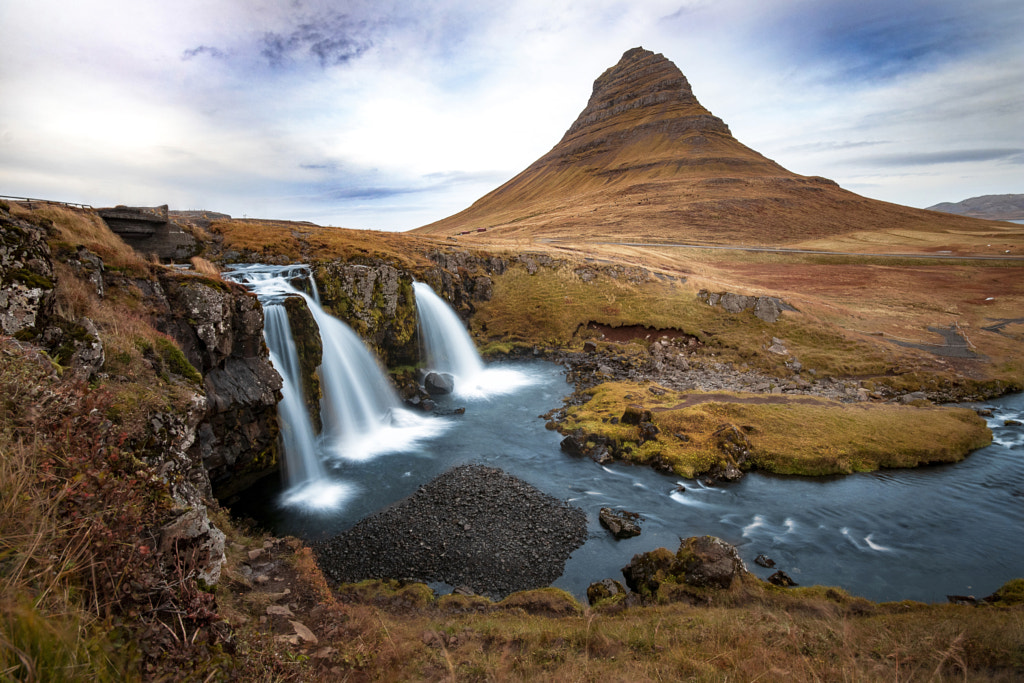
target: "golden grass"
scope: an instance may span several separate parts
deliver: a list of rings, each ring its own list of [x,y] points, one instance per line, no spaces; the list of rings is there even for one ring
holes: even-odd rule
[[[53,205],[44,205],[27,208],[23,205],[13,204],[10,210],[13,216],[41,224],[49,224],[52,228],[51,246],[67,249],[73,249],[81,245],[100,256],[103,260],[106,267],[125,271],[144,276],[150,272],[150,265],[147,261],[109,229],[105,222],[94,211]]]
[[[774,397],[737,393],[666,392],[655,395],[648,390],[651,385],[618,382],[602,384],[587,392],[593,397],[583,405],[569,407],[562,430],[567,433],[579,429],[589,435],[605,437],[618,444],[630,446],[623,458],[643,464],[661,460],[681,476],[695,478],[725,459],[714,434],[723,425],[735,425],[744,433],[750,445],[752,467],[780,474],[829,475],[961,460],[972,451],[991,443],[991,435],[984,421],[968,408],[918,407],[887,404],[842,404],[822,399]],[[652,411],[652,421],[660,430],[657,440],[641,443],[639,427],[610,421],[623,415],[628,404]]]

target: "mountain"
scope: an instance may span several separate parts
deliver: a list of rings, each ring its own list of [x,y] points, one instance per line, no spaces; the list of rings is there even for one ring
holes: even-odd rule
[[[993,220],[1024,220],[1024,194],[1003,194],[999,195],[986,195],[969,198],[956,203],[945,202],[929,207],[930,210]]]
[[[914,230],[968,229],[973,221],[869,199],[843,189],[830,179],[797,175],[736,140],[727,125],[699,103],[683,73],[666,57],[638,47],[625,52],[619,62],[597,78],[588,104],[555,147],[516,176],[456,215],[417,229],[421,233],[448,235],[485,229],[480,238],[563,238],[577,240],[621,239],[715,243],[786,244],[853,232],[896,228]]]

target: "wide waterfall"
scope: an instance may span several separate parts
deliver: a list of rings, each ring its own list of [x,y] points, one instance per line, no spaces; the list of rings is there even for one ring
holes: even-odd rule
[[[371,353],[349,327],[323,310],[315,297],[291,285],[295,279],[306,279],[315,294],[315,285],[306,266],[243,266],[224,276],[245,285],[257,294],[265,310],[264,331],[272,362],[283,378],[282,399],[278,407],[281,426],[287,489],[283,501],[317,507],[330,507],[339,504],[351,489],[349,484],[335,479],[325,466],[324,461],[337,467],[342,460],[363,460],[387,453],[413,450],[421,441],[439,435],[448,426],[444,420],[418,415],[403,408],[400,399]],[[322,393],[320,413],[323,430],[316,436],[300,393],[301,377],[298,355],[283,303],[288,296],[302,297],[320,330],[323,351],[321,365],[318,369]]]
[[[414,289],[418,318],[418,327],[424,364],[426,370],[452,375],[454,382],[454,394],[464,397],[483,397],[488,395],[508,393],[530,382],[530,377],[519,371],[501,368],[486,368],[472,340],[454,310],[425,283],[414,282]]]

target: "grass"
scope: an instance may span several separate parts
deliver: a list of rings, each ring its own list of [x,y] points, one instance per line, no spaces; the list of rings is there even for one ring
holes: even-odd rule
[[[829,475],[961,460],[972,451],[990,443],[992,437],[984,421],[969,409],[875,404],[846,405],[822,399],[788,400],[780,396],[778,404],[759,394],[680,392],[658,389],[657,395],[650,392],[651,385],[628,383],[604,383],[588,391],[589,402],[569,408],[560,429],[564,433],[583,432],[592,445],[600,438],[608,441],[620,458],[644,464],[659,464],[686,478],[694,478],[731,459],[722,448],[723,428],[733,426],[736,437],[750,452],[749,467],[780,474]],[[618,421],[630,405],[651,411],[651,421],[661,431],[656,440],[643,441],[639,426]]]

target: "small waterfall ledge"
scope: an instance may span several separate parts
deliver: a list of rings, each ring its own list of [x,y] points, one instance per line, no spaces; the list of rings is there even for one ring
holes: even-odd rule
[[[453,378],[454,395],[464,398],[483,398],[510,393],[534,381],[525,373],[505,368],[489,368],[485,366],[470,336],[455,312],[446,301],[436,294],[428,284],[416,281],[413,285],[416,302],[422,359],[426,370],[449,375]]]
[[[373,356],[354,332],[341,321],[327,314],[320,306],[316,297],[296,288],[292,283],[298,280],[306,281],[315,295],[315,284],[306,265],[281,266],[251,265],[241,266],[224,274],[226,278],[241,283],[256,294],[264,309],[264,334],[273,364],[283,378],[282,399],[278,406],[287,487],[281,503],[317,509],[337,508],[354,492],[352,485],[340,479],[332,472],[341,462],[366,460],[384,454],[414,450],[421,441],[436,437],[447,429],[448,423],[443,419],[418,415],[402,407],[400,399]],[[322,363],[317,370],[321,384],[320,420],[324,429],[316,434],[299,389],[302,384],[300,362],[283,301],[289,297],[302,297],[319,328],[323,349]]]

